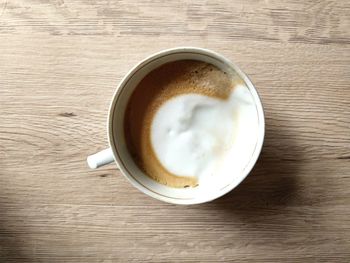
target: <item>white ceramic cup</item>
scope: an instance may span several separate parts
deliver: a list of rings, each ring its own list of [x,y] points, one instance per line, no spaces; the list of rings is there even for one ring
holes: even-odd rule
[[[232,190],[245,179],[255,164],[258,158],[262,148],[264,138],[265,126],[264,114],[261,101],[255,88],[247,76],[235,65],[223,56],[210,50],[200,48],[188,47],[181,47],[162,51],[152,55],[142,61],[129,71],[122,80],[114,95],[110,105],[108,117],[108,132],[109,148],[93,155],[89,156],[87,160],[89,167],[94,169],[114,161],[118,166],[123,175],[138,189],[142,192],[161,201],[177,204],[195,204],[207,202],[218,198]],[[124,133],[124,119],[125,111],[129,98],[139,82],[150,72],[156,68],[166,63],[185,59],[189,59],[203,61],[214,65],[223,70],[233,70],[244,80],[254,99],[258,115],[258,138],[256,146],[251,158],[240,175],[235,175],[231,182],[223,187],[203,190],[200,185],[194,188],[173,188],[158,183],[146,175],[138,167],[133,160],[127,148]]]

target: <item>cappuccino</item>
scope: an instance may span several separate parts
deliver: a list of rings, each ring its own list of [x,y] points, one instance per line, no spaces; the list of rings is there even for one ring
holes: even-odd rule
[[[172,187],[194,187],[198,184],[212,186],[219,182],[225,182],[230,183],[234,177],[239,175],[248,163],[255,149],[258,136],[258,114],[253,98],[245,84],[234,72],[226,72],[208,63],[192,60],[180,60],[165,64],[151,72],[139,82],[129,100],[124,119],[124,130],[128,149],[139,168],[148,176],[162,184]]]

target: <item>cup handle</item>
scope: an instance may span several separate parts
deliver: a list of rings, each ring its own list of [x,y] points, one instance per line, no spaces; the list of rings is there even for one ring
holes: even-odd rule
[[[88,165],[91,169],[95,169],[107,164],[111,163],[114,161],[113,152],[111,148],[108,148],[106,149],[94,154],[87,157],[87,161]]]

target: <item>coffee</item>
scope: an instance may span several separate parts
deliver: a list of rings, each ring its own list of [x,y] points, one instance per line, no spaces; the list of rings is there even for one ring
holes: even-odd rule
[[[194,187],[200,184],[213,184],[217,181],[230,181],[236,175],[244,169],[253,153],[258,137],[257,133],[258,121],[257,112],[252,96],[242,80],[233,72],[226,72],[208,63],[192,60],[180,60],[165,64],[151,72],[139,82],[129,100],[124,119],[124,130],[128,149],[139,168],[148,176],[162,184],[174,187]]]

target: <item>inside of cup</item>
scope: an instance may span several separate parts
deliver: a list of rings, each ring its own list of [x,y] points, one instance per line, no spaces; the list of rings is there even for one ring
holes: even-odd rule
[[[189,50],[181,50],[168,53],[159,54],[151,58],[146,60],[136,67],[131,72],[123,81],[121,85],[123,88],[116,95],[112,104],[110,115],[110,140],[121,169],[134,186],[140,190],[158,199],[172,203],[185,204],[189,204],[205,202],[216,198],[230,191],[242,181],[249,173],[256,161],[261,149],[264,130],[264,123],[261,103],[255,89],[249,80],[239,69],[224,58],[220,57],[216,54],[210,55],[210,53],[201,53]],[[124,122],[125,110],[130,97],[140,81],[151,71],[166,63],[178,60],[199,60],[213,65],[224,71],[229,71],[241,77],[246,84],[251,93],[256,103],[259,118],[259,127],[262,128],[259,135],[255,150],[250,161],[239,176],[233,176],[231,181],[219,187],[215,186],[211,187],[199,185],[197,187],[179,188],[170,187],[159,183],[149,177],[137,166],[128,150],[124,133]]]

